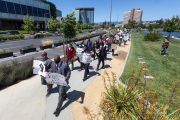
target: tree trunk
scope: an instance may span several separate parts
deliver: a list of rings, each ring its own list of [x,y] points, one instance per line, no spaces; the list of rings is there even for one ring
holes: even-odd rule
[[[171,33],[170,31],[167,39],[169,41],[171,37]]]
[[[63,39],[63,47],[64,57],[64,61],[66,57],[65,48],[64,37]]]

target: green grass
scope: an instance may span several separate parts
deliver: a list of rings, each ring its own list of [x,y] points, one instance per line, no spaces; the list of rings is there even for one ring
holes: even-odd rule
[[[132,42],[131,49],[124,72],[120,79],[124,82],[128,80],[128,78],[131,74],[133,69],[135,69],[136,73],[140,70],[141,64],[137,62],[139,62],[138,57],[144,58],[145,64],[148,68],[150,72],[150,74],[155,77],[154,78],[153,80],[147,80],[147,88],[157,93],[155,100],[160,103],[164,104],[167,103],[168,97],[170,95],[172,86],[175,81],[179,81],[180,79],[180,40],[172,40],[170,41],[170,45],[166,52],[168,53],[166,56],[160,55],[161,46],[164,39],[163,38],[159,41],[154,42],[148,41],[143,41],[143,36],[145,35],[140,34],[132,33]],[[169,110],[175,110],[176,108],[180,108],[180,102],[179,97],[177,92],[174,97],[175,100],[172,103],[170,107],[173,107]],[[143,79],[141,79],[141,82],[143,82]]]

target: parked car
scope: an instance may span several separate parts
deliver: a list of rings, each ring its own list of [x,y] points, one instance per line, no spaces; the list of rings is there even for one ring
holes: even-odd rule
[[[8,35],[12,35],[21,34],[17,31],[8,31],[7,33]]]
[[[30,35],[34,35],[38,32],[34,31],[30,33]]]
[[[8,32],[0,32],[0,36],[8,35]]]
[[[55,31],[54,34],[57,35],[61,35],[62,34],[62,30],[57,30],[59,31]]]

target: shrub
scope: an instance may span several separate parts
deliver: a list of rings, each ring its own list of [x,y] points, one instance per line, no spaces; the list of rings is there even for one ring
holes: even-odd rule
[[[12,65],[5,65],[0,67],[0,87],[6,87],[18,82],[19,81],[26,79],[32,76],[33,74],[32,65],[33,67],[33,61],[31,58],[30,60],[26,60],[20,63],[21,62],[13,62]]]
[[[12,51],[9,50],[0,50],[0,54],[8,53]]]
[[[19,34],[17,35],[10,35],[0,36],[0,40],[9,40],[20,39],[24,39],[24,35],[23,34]]]
[[[157,41],[163,36],[159,33],[148,33],[144,36],[144,40],[147,41]]]
[[[54,43],[54,41],[50,39],[49,40],[47,39],[48,40],[43,40],[41,41],[42,43],[41,42],[42,46],[47,46],[55,44]]]
[[[171,94],[169,97],[168,103],[166,105],[162,105],[156,102],[154,98],[155,98],[155,92],[148,90],[147,86],[146,85],[146,79],[144,78],[144,74],[145,75],[150,73],[147,71],[143,71],[145,67],[146,70],[148,68],[143,64],[140,70],[136,76],[134,69],[126,85],[124,85],[117,83],[116,75],[112,72],[112,76],[109,76],[109,72],[108,74],[105,70],[105,76],[103,77],[105,88],[105,92],[100,104],[100,110],[98,115],[94,115],[86,106],[83,110],[84,114],[88,115],[88,118],[92,120],[98,120],[99,116],[103,117],[104,120],[177,120],[180,118],[174,113],[178,113],[178,109],[170,114],[168,110],[170,105],[170,101],[171,103],[173,99],[172,97],[176,90],[177,92],[180,85],[180,82],[175,83]],[[144,79],[143,83],[140,82],[140,78],[142,75]]]

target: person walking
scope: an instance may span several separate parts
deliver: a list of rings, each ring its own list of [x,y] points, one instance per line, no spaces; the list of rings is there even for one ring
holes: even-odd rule
[[[50,60],[47,56],[47,53],[45,52],[41,52],[41,58],[39,60],[43,62],[45,67],[45,71],[48,72],[50,70],[51,64],[52,63],[51,58]],[[46,95],[47,97],[50,93],[51,87],[51,85],[46,83],[45,77],[41,76],[41,84],[43,85],[47,85],[47,95]],[[40,71],[43,72],[43,71],[44,70]]]
[[[115,42],[115,39],[112,38],[111,45],[112,57],[114,54],[115,49],[117,49],[117,46]]]
[[[90,63],[83,63],[83,62],[82,60],[82,65],[83,65],[85,70],[83,80],[84,82],[87,78],[88,73],[89,75],[89,67]],[[91,54],[91,53],[87,48],[87,46],[84,46],[84,52],[83,50],[82,54]]]
[[[92,40],[91,42],[90,38],[89,36],[87,43],[86,42],[87,50],[88,51],[90,52],[92,49]]]
[[[49,72],[53,73],[57,73],[62,75],[64,76],[67,83],[68,85],[69,83],[69,79],[71,75],[71,71],[68,64],[65,62],[61,61],[59,54],[58,56],[57,54],[54,58],[54,60],[51,65],[51,67]],[[59,114],[61,110],[62,104],[67,97],[66,90],[66,86],[58,85],[59,91],[59,97],[57,107],[53,114],[57,117]],[[52,87],[54,85],[51,85],[51,89]]]
[[[97,41],[95,41],[93,45],[93,50],[94,56],[93,54],[94,61],[96,59],[96,55],[98,57],[97,49],[99,48]]]
[[[101,61],[102,63],[102,67],[101,67],[103,70],[104,66],[104,62],[105,58],[106,54],[105,56],[106,52],[106,46],[105,48],[103,43],[100,44],[100,49],[98,57],[98,62],[96,71],[97,70],[98,72]]]
[[[127,37],[129,37],[126,32],[123,34],[123,39],[124,45],[126,45],[126,41],[127,42],[129,38]]]
[[[74,60],[75,50],[73,46],[71,45],[73,44],[68,44],[68,46],[66,48],[66,63],[68,64],[69,61],[71,61],[72,69],[73,71],[74,67]]]
[[[169,41],[166,39],[165,39],[162,45],[162,49],[164,50],[161,51],[161,55],[162,53],[165,57],[166,56],[166,52],[169,45]]]
[[[79,70],[80,72],[83,68],[83,64],[80,59],[79,56],[77,59],[80,64],[80,70]],[[78,48],[83,49],[84,49],[84,45],[85,47],[84,42],[83,40],[78,46]]]

